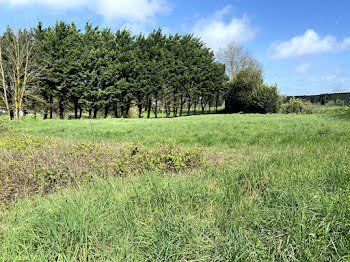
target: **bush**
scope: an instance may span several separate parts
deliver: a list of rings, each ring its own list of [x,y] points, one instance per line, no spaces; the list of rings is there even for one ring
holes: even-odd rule
[[[226,108],[226,112],[231,113],[243,112],[252,113],[275,113],[278,111],[280,104],[280,97],[278,93],[277,85],[268,86],[270,85],[264,85],[261,71],[257,70],[247,69],[239,72],[235,80],[231,81],[228,85],[228,91],[225,104]]]
[[[330,101],[329,101],[324,105],[327,107],[331,107],[335,106],[335,102],[332,100]]]
[[[139,115],[137,114],[139,114],[138,109],[134,104],[133,106],[131,106],[128,112],[128,118],[138,118]]]
[[[251,99],[252,103],[249,108],[251,112],[260,113],[276,113],[278,110],[280,106],[280,97],[278,93],[277,85],[271,85],[273,86],[265,85],[261,85],[252,90]]]
[[[337,98],[335,102],[335,105],[338,106],[344,106],[345,105],[344,101],[338,98]]]
[[[335,101],[333,100],[328,101],[325,105],[327,107],[342,106],[346,106],[345,102],[342,100],[338,98]]]
[[[281,113],[288,114],[294,113],[295,114],[304,114],[321,113],[322,111],[319,105],[311,103],[310,101],[307,101],[299,99],[292,98],[286,103],[282,104],[281,109]]]

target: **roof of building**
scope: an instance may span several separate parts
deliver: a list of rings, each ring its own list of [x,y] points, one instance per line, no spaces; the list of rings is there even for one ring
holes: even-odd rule
[[[296,95],[289,95],[286,97],[296,97],[311,96],[316,96],[325,95],[340,94],[350,94],[350,91],[341,91],[343,92],[338,92],[326,93],[316,94],[312,94]]]

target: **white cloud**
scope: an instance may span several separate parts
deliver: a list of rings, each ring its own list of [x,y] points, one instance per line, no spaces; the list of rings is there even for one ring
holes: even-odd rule
[[[102,0],[97,6],[97,12],[109,19],[120,18],[131,21],[140,21],[145,22],[148,18],[152,18],[157,14],[162,14],[167,13],[170,9],[169,3],[165,0]]]
[[[272,44],[273,56],[274,58],[283,59],[302,56],[312,54],[332,52],[338,52],[343,51],[350,48],[350,37],[346,38],[342,41],[337,41],[336,37],[329,35],[324,36],[323,38],[317,34],[313,29],[308,29],[303,35],[294,37],[288,41],[279,43]]]
[[[304,63],[299,65],[296,67],[296,72],[302,74],[307,73],[309,70],[311,66],[312,65],[308,63]]]
[[[68,0],[0,0],[0,3],[8,4],[12,7],[25,5],[36,4],[41,4],[54,7],[57,8],[74,8],[83,5],[87,1],[81,0],[74,0],[76,1]]]
[[[221,47],[225,47],[229,42],[234,41],[241,43],[251,40],[256,36],[257,30],[250,25],[250,21],[246,15],[240,18],[232,18],[227,24],[223,18],[228,15],[232,8],[230,5],[218,11],[212,16],[208,18],[203,18],[198,20],[193,27],[193,31],[195,35],[200,36],[207,45],[209,47],[215,50]]]
[[[98,14],[103,16],[107,19],[119,19],[134,22],[139,22],[143,23],[150,22],[147,20],[154,18],[158,14],[165,14],[169,12],[171,8],[171,6],[168,0],[0,0],[0,3],[7,4],[12,7],[33,4],[39,4],[48,6],[54,8],[73,9],[82,8],[86,8]]]
[[[333,81],[337,79],[337,75],[333,74],[331,75],[324,75],[320,77],[320,80],[322,81],[326,81],[330,82],[328,81]]]
[[[335,84],[339,82],[343,79],[339,74],[335,73],[330,73],[328,74],[321,74],[312,76],[311,80],[313,84],[318,84],[316,85],[324,84],[328,85],[333,84]]]

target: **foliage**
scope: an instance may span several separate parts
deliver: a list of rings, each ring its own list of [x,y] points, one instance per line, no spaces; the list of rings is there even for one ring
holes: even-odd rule
[[[141,34],[136,36],[126,29],[118,30],[114,32],[106,28],[100,29],[87,23],[84,32],[78,29],[74,23],[68,24],[62,21],[57,21],[55,26],[44,28],[42,23],[31,30],[31,44],[36,55],[34,63],[47,65],[45,69],[35,81],[31,81],[28,85],[35,97],[27,100],[24,107],[27,111],[44,113],[45,118],[52,118],[56,111],[62,120],[68,111],[74,110],[74,118],[81,118],[85,110],[91,118],[97,118],[99,112],[103,110],[103,117],[110,115],[117,118],[122,117],[126,118],[132,105],[136,104],[141,118],[143,109],[148,112],[147,117],[153,112],[157,118],[157,112],[162,108],[166,110],[166,117],[182,115],[186,104],[188,113],[200,105],[203,113],[206,106],[218,108],[223,100],[225,75],[225,66],[215,61],[213,52],[198,38],[190,34],[182,35],[164,35],[161,29],[155,30],[146,36]],[[10,74],[6,72],[2,75],[8,78]],[[8,98],[7,93],[1,96]],[[6,38],[7,31],[2,38]],[[10,106],[6,106],[8,112]]]
[[[325,105],[327,107],[334,107],[335,105],[335,101],[333,100],[328,101]]]
[[[322,111],[321,107],[319,105],[311,103],[310,101],[303,100],[292,98],[286,103],[282,104],[281,108],[281,112],[285,114],[292,114],[290,113],[299,114],[306,114],[321,113]]]
[[[226,97],[225,108],[226,112],[233,113],[239,112],[264,113],[273,113],[277,112],[279,107],[280,101],[280,97],[278,93],[277,85],[270,86],[268,85],[264,85],[263,80],[262,71],[252,68],[248,68],[240,71],[237,75],[235,79],[231,81],[227,84],[227,93]]]
[[[338,98],[334,101],[335,100],[331,100],[329,101],[324,105],[327,107],[341,106],[345,106],[345,105],[344,101]]]
[[[271,85],[273,86],[265,85],[261,85],[254,89],[253,90],[251,95],[252,97],[252,103],[250,111],[252,112],[263,113],[276,113],[279,109],[281,100],[278,91],[277,85]]]

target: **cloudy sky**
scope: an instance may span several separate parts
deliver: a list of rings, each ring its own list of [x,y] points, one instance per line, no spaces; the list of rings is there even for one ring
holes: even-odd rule
[[[118,29],[125,26],[136,32],[149,32],[154,28],[162,27],[166,33],[193,33],[201,37],[213,50],[217,50],[231,41],[236,41],[246,46],[263,65],[266,82],[277,83],[282,94],[291,95],[330,92],[338,85],[345,90],[350,90],[350,21],[348,14],[350,7],[350,0],[287,0],[283,1],[279,0],[168,0],[0,0],[0,31],[4,30],[7,24],[15,28],[35,26],[40,19],[46,26],[53,25],[58,20],[75,21],[82,29],[87,20],[97,25]]]

